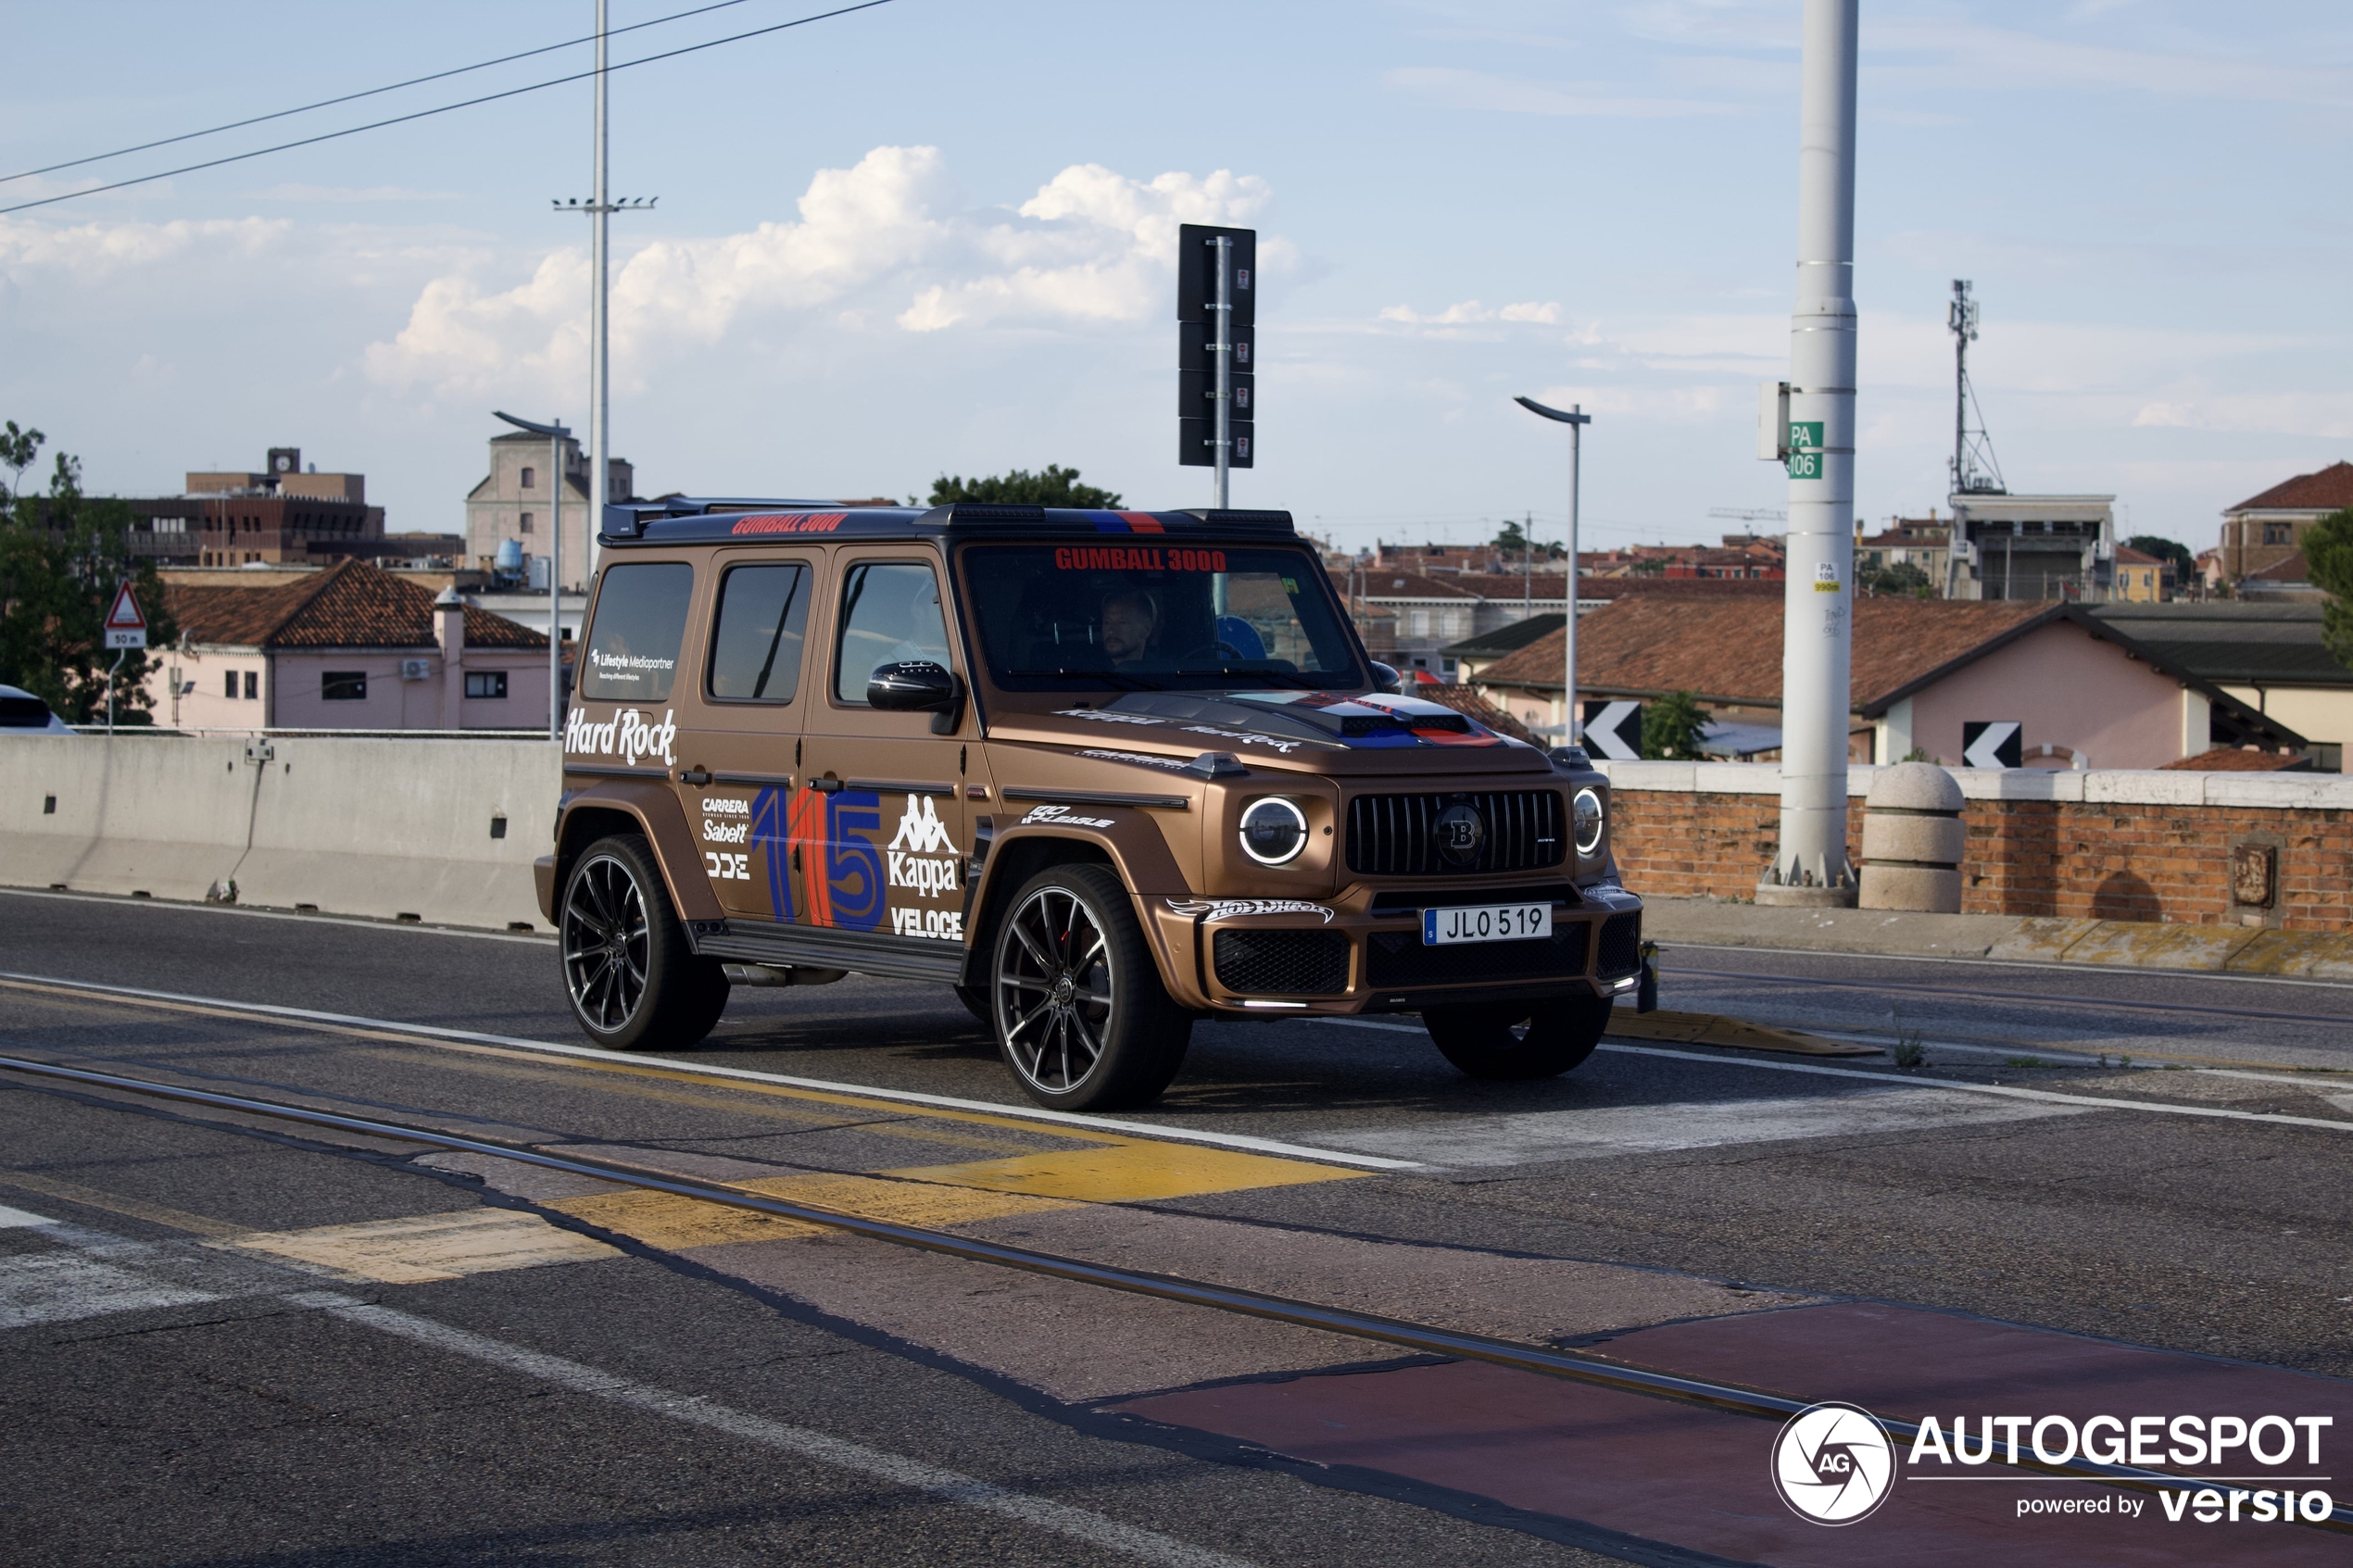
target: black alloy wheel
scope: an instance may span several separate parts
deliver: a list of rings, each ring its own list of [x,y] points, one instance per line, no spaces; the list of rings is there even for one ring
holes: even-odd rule
[[[1534,1081],[1554,1077],[1574,1069],[1592,1055],[1611,1019],[1611,999],[1581,995],[1530,1001],[1473,1004],[1423,1010],[1424,1025],[1441,1054],[1461,1072],[1473,1078],[1492,1081]]]
[[[560,915],[559,936],[567,993],[576,1020],[593,1043],[610,1048],[686,1048],[706,1036],[724,1010],[730,987],[716,960],[696,957],[673,909],[648,843],[640,835],[625,834],[600,839],[581,855],[568,877]]]
[[[1026,1093],[1040,1104],[1062,1109],[1107,1109],[1148,1103],[1162,1092],[1177,1071],[1189,1043],[1191,1019],[1168,999],[1123,884],[1102,866],[1080,864],[1049,868],[1017,892],[997,931],[992,968],[994,1021],[1001,1053]]]

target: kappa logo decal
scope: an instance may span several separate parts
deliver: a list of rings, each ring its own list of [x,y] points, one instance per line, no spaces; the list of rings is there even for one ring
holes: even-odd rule
[[[906,806],[888,848],[922,854],[956,853],[956,848],[950,838],[946,826],[938,820],[932,798],[909,793]]]
[[[886,850],[887,882],[893,887],[909,889],[926,898],[958,890],[957,850],[930,797],[909,794],[896,834]],[[901,917],[920,911],[893,909],[894,927],[903,935],[944,935],[936,922],[931,928],[910,931]]]

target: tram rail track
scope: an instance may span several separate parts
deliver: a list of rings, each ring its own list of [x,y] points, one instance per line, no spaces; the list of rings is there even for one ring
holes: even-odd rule
[[[777,1198],[724,1183],[590,1156],[553,1153],[530,1146],[19,1057],[0,1056],[0,1071],[28,1078],[107,1090],[449,1152],[484,1156],[655,1193],[704,1201],[965,1261],[1371,1341],[1425,1354],[1476,1361],[1563,1380],[1753,1418],[1782,1421],[1809,1407],[1809,1402],[1758,1389],[1660,1372],[1592,1354],[1456,1331],[1203,1281],[1106,1264]],[[2020,1469],[2145,1493],[2197,1485],[2196,1478],[2077,1457],[2057,1462],[2022,1455],[2015,1461]],[[2297,1523],[2353,1536],[2353,1505],[2335,1505],[2324,1520]],[[1893,1438],[1916,1438],[1919,1424],[1873,1413]]]

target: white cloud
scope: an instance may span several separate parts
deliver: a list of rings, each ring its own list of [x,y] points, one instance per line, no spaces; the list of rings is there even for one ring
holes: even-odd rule
[[[1091,163],[1064,169],[1010,216],[962,210],[938,148],[880,146],[850,169],[820,170],[798,203],[799,218],[716,238],[654,242],[630,256],[614,279],[612,327],[617,358],[663,343],[715,343],[758,320],[835,307],[840,323],[864,329],[880,314],[912,333],[1007,322],[1069,330],[1144,321],[1166,307],[1180,223],[1242,223],[1262,210],[1272,194],[1265,180],[1221,170],[1202,178],[1176,171],[1140,182]],[[468,271],[437,278],[422,289],[401,332],[366,352],[369,376],[384,385],[472,391],[506,380],[518,365],[554,375],[574,374],[585,350],[585,257],[575,247],[547,256],[527,282],[488,289]],[[1260,270],[1280,272],[1296,258],[1277,239],[1261,242]]]
[[[1733,105],[1709,101],[1626,95],[1604,83],[1541,83],[1455,68],[1413,67],[1389,69],[1382,78],[1387,84],[1461,107],[1544,116],[1653,119],[1718,115],[1736,112]]]
[[[1455,304],[1436,314],[1424,315],[1404,305],[1386,307],[1378,313],[1380,320],[1410,325],[1450,326],[1500,322],[1558,325],[1567,320],[1559,302],[1521,302],[1491,308],[1475,299]]]
[[[288,221],[251,219],[113,223],[91,222],[63,227],[25,220],[0,220],[0,271],[13,275],[28,270],[53,270],[85,282],[94,274],[146,267],[198,250],[256,256],[281,245],[293,231]]]

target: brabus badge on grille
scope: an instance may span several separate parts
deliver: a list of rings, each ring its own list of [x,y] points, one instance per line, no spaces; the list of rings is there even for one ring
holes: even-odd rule
[[[1459,802],[1449,807],[1438,816],[1434,824],[1435,841],[1441,855],[1452,864],[1468,866],[1475,862],[1486,834],[1486,824],[1478,810],[1467,803]]]

